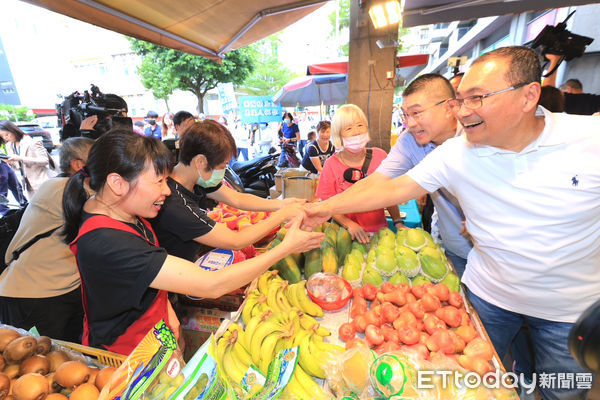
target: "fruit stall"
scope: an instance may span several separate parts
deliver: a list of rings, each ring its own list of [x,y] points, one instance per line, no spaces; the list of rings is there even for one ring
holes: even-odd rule
[[[376,233],[368,244],[353,242],[347,230],[334,223],[325,223],[315,229],[326,233],[320,248],[286,257],[256,279],[237,296],[241,304],[233,312],[195,308],[196,317],[180,316],[182,326],[209,325],[201,341],[186,343],[186,357],[170,329],[161,320],[127,357],[83,346],[40,337],[9,327],[0,328],[0,363],[4,364],[0,379],[0,398],[21,400],[154,399],[180,400],[213,399],[518,399],[514,389],[499,384],[503,367],[477,315],[465,297],[458,277],[440,245],[422,228],[405,228],[395,233],[386,227]],[[281,228],[264,241],[270,243],[259,252],[279,245],[287,230]],[[470,376],[481,379],[474,384],[465,378]],[[222,211],[215,218],[231,218]]]

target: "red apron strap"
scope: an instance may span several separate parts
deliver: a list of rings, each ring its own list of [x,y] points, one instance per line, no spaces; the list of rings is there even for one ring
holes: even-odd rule
[[[161,319],[164,319],[169,325],[168,304],[168,293],[160,289],[156,297],[146,312],[136,321],[111,345],[104,346],[107,350],[121,354],[129,354],[147,333],[149,329]],[[142,218],[140,218],[143,224],[149,229],[153,236],[154,243],[147,239],[142,234],[125,223],[114,219],[104,215],[94,215],[86,220],[82,225],[76,238],[70,243],[70,247],[76,258],[77,256],[77,242],[80,237],[94,230],[103,228],[114,229],[129,232],[141,237],[153,246],[158,246],[158,242],[155,234],[149,222]],[[82,303],[84,311],[84,323],[82,339],[82,345],[89,345],[89,328],[87,299],[85,287],[82,277],[81,270],[77,262],[80,277],[82,297]]]

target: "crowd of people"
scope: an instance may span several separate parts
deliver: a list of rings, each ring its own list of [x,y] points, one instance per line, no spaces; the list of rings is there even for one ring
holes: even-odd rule
[[[5,162],[22,171],[22,182],[7,178],[7,187],[18,195],[20,182],[30,202],[6,254],[7,267],[0,277],[0,321],[28,329],[35,324],[41,334],[128,354],[156,321],[163,318],[178,336],[180,325],[168,299],[167,292],[214,298],[243,286],[285,256],[319,247],[324,234],[311,232],[313,226],[332,218],[348,230],[354,240],[367,243],[371,234],[388,225],[383,211],[386,207],[396,228],[404,227],[397,205],[428,194],[435,209],[437,237],[466,287],[466,291],[501,359],[511,350],[516,371],[575,374],[583,371],[568,351],[567,338],[574,321],[600,297],[600,117],[562,113],[577,93],[562,92],[545,97],[542,93],[556,82],[541,81],[542,69],[536,52],[525,47],[511,46],[494,50],[477,58],[465,73],[449,79],[437,74],[420,75],[405,88],[397,115],[403,130],[389,153],[371,146],[367,117],[357,105],[339,106],[331,120],[311,124],[304,113],[297,119],[287,112],[278,127],[282,144],[302,154],[301,167],[320,176],[316,194],[322,201],[308,204],[298,199],[265,199],[237,192],[222,184],[226,164],[239,156],[261,128],[256,124],[242,129],[248,142],[236,140],[236,124],[228,125],[227,121],[199,120],[186,111],[161,116],[151,111],[142,133],[116,128],[94,139],[68,138],[60,149],[60,173],[53,178],[48,156],[9,123],[0,122],[0,134],[10,152]],[[212,248],[238,249],[252,244],[286,220],[291,227],[281,244],[256,257],[215,272],[202,271],[193,262]],[[207,198],[247,210],[273,211],[270,217],[238,233],[207,217]],[[586,391],[580,388],[539,388],[545,399],[584,399]],[[178,140],[178,159],[164,144],[170,139]],[[562,99],[564,110],[551,109],[557,96]],[[39,239],[20,253],[33,236]]]

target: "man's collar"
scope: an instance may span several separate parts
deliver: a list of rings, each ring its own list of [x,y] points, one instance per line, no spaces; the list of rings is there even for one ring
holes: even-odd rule
[[[539,136],[519,153],[523,154],[537,150],[541,147],[546,147],[558,145],[565,143],[565,139],[561,132],[554,129],[555,121],[556,116],[541,106],[538,106],[535,116],[544,118],[544,127]],[[496,154],[503,154],[516,153],[513,151],[507,150],[491,146],[475,144],[468,142],[466,135],[464,135],[465,144],[475,150],[478,155],[482,157],[489,156]]]

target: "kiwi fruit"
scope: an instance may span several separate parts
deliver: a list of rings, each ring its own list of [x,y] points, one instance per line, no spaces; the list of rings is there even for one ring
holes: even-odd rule
[[[20,333],[15,330],[6,328],[0,328],[0,351],[3,351],[10,342],[21,336]]]
[[[45,375],[49,372],[50,368],[50,362],[45,356],[41,355],[33,355],[23,361],[20,365],[19,371],[20,375],[24,375],[28,373],[37,373]]]
[[[61,364],[70,360],[69,356],[63,351],[59,350],[55,351],[52,351],[45,355],[50,361],[50,370],[51,372],[55,372],[56,370]]]
[[[49,392],[51,393],[55,393],[59,392],[62,388],[59,384],[54,381],[54,377],[55,373],[51,372],[46,375],[46,379],[48,380],[49,388]]]
[[[84,363],[77,361],[67,361],[59,366],[56,371],[54,379],[61,386],[68,389],[72,389],[88,381],[90,374],[89,367]]]
[[[52,343],[50,338],[46,336],[41,336],[36,339],[37,343],[37,346],[35,352],[36,354],[45,355],[50,352],[50,351],[52,347]]]
[[[94,366],[88,366],[90,372],[90,376],[87,382],[93,384],[95,384],[95,380],[98,373],[99,373],[100,369]]]
[[[68,400],[68,397],[62,394],[58,393],[52,393],[48,395],[45,400]]]
[[[99,391],[94,384],[87,383],[83,383],[74,390],[71,394],[69,398],[71,400],[96,400],[99,396]]]
[[[4,350],[3,355],[6,362],[11,363],[18,362],[33,355],[37,346],[37,342],[35,338],[30,336],[22,336],[12,341],[8,344]]]
[[[4,399],[9,393],[10,389],[10,379],[6,374],[0,373],[0,399]]]
[[[117,368],[111,367],[107,367],[98,372],[96,376],[95,383],[96,387],[101,391],[103,388],[108,382],[112,376],[116,369]]]
[[[17,364],[10,364],[5,366],[4,370],[2,372],[7,375],[10,379],[13,379],[19,376],[19,372],[20,366]]]
[[[17,400],[44,400],[48,394],[48,383],[46,378],[40,374],[31,373],[21,376],[15,383],[13,389],[13,394]]]

